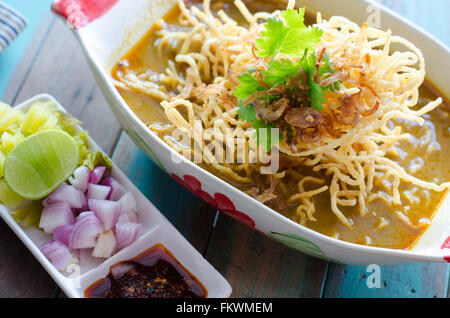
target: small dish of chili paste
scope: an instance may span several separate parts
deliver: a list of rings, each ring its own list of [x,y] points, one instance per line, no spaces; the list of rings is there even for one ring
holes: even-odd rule
[[[108,276],[96,282],[87,288],[84,293],[86,298],[207,298],[207,291],[201,283],[161,244],[157,244],[131,260],[125,261],[111,266]]]

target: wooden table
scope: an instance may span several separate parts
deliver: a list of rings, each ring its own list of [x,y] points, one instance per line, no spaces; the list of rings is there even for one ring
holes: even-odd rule
[[[7,0],[10,4],[31,14],[29,33],[22,42],[0,57],[0,69],[13,69],[1,75],[8,85],[0,89],[0,98],[6,102],[15,105],[37,94],[45,92],[54,96],[75,116],[83,121],[83,125],[98,143],[136,184],[140,189],[180,231],[233,286],[233,297],[448,297],[449,266],[445,264],[417,264],[397,266],[382,266],[381,271],[382,284],[380,289],[368,289],[366,282],[368,274],[365,267],[340,265],[306,256],[245,227],[227,216],[220,214],[186,191],[155,165],[134,145],[113,116],[94,79],[75,39],[65,25],[54,17],[43,5],[49,6],[50,0]],[[54,282],[4,222],[0,220],[0,297],[59,297],[64,296]],[[450,46],[450,20],[447,15],[450,9],[450,2],[446,0],[383,0],[384,4],[403,14],[443,40]]]

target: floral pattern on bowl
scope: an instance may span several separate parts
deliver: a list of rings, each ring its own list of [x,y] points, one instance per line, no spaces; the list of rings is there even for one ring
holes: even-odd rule
[[[203,200],[215,208],[235,219],[241,222],[247,226],[251,228],[255,228],[255,224],[254,220],[247,215],[237,210],[236,209],[234,204],[228,197],[221,193],[215,193],[213,198],[210,194],[202,190],[202,186],[199,180],[193,176],[189,175],[184,175],[183,179],[176,175],[172,173],[171,176],[179,183],[195,195]]]

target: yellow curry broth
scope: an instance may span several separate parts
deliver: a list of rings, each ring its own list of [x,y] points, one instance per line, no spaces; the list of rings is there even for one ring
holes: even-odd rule
[[[331,210],[329,193],[325,192],[313,198],[316,209],[314,216],[317,220],[316,222],[307,221],[306,226],[323,234],[353,243],[399,249],[411,248],[428,226],[444,194],[425,190],[409,185],[401,185],[402,205],[396,206],[386,203],[392,200],[391,194],[385,194],[386,201],[379,198],[368,205],[368,212],[364,218],[359,215],[358,207],[341,208],[353,225],[352,229],[341,224]],[[449,130],[450,108],[446,104],[424,118],[431,132],[431,145],[421,145],[421,137],[425,132],[424,127],[407,122],[399,122],[405,131],[413,136],[414,143],[402,142],[392,149],[390,157],[402,165],[408,172],[417,177],[438,183],[450,180],[450,134]],[[155,46],[156,39],[153,28],[116,66],[112,71],[112,76],[119,81],[118,73],[125,67],[129,71],[141,72],[151,70],[157,74],[163,72],[169,59],[175,59],[170,53],[160,57]],[[169,123],[160,104],[145,95],[126,90],[119,89],[122,96],[129,106],[146,125]],[[298,179],[287,177],[278,186],[278,198],[266,204],[285,216],[298,222],[296,214],[296,204],[287,204],[287,198],[296,193]],[[202,163],[202,167],[243,191],[247,191],[254,187],[260,187],[265,181],[260,176],[254,175],[254,184],[237,184],[222,175],[212,167]],[[270,12],[281,8],[278,1],[255,1],[247,4],[251,11],[265,11]],[[223,9],[241,24],[245,23],[231,4],[223,1],[212,4],[212,10]],[[421,96],[418,108],[439,96],[429,85],[423,85],[420,90]],[[178,21],[179,10],[176,6],[164,16],[167,28],[180,28]],[[302,167],[296,168],[301,175],[318,175],[310,170]],[[388,178],[382,182],[390,182]],[[310,23],[314,20],[309,16]]]

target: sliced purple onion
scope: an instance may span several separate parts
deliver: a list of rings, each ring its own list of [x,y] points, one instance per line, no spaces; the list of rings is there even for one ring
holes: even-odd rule
[[[94,184],[89,184],[87,188],[87,198],[90,199],[106,200],[111,190],[111,187],[102,185]]]
[[[78,209],[74,209],[74,210],[77,214],[76,215],[89,210],[88,206],[88,202],[86,197],[86,200],[82,207]]]
[[[73,224],[75,218],[72,210],[69,204],[65,202],[54,203],[49,205],[43,209],[40,220],[39,227],[43,229],[47,233],[53,233],[54,229],[58,227]]]
[[[75,257],[79,260],[81,261],[81,251],[83,250],[77,249],[69,249],[69,250],[74,256]]]
[[[102,182],[102,185],[105,185],[111,187],[111,190],[107,198],[109,200],[114,201],[118,201],[121,197],[127,193],[126,189],[117,181],[113,178],[109,177]]]
[[[131,263],[120,263],[113,265],[110,269],[110,271],[114,279],[118,279],[131,270],[136,267]]]
[[[109,230],[114,229],[114,227],[117,222],[120,215],[120,204],[117,202],[105,200],[88,199],[88,203],[89,209],[94,212],[97,217],[101,220],[104,225],[105,230]]]
[[[47,243],[46,243],[40,247],[41,252],[44,254],[55,267],[58,270],[62,271],[66,269],[68,265],[75,263],[77,261],[70,252],[66,245],[58,241],[52,241]]]
[[[59,226],[53,230],[53,234],[54,240],[61,242],[68,246],[69,237],[71,232],[72,232],[74,225],[72,224],[68,225]]]
[[[130,192],[129,192],[124,195],[120,199],[118,202],[121,206],[120,214],[122,215],[124,214],[128,215],[130,221],[133,222],[137,223],[138,221],[137,211],[137,207],[135,199],[132,193]]]
[[[86,203],[86,198],[84,194],[79,190],[72,186],[67,184],[68,183],[64,183],[54,191],[47,199],[47,203],[50,204],[58,202],[67,202],[72,208],[77,209],[82,208]]]
[[[69,247],[72,249],[80,249],[91,248],[95,247],[98,235],[104,231],[104,227],[102,222],[91,212],[83,212],[76,220],[74,227],[72,231],[69,236]]]
[[[131,222],[129,217],[128,214],[121,214],[118,219],[118,220],[116,224],[123,223]]]
[[[104,232],[100,234],[97,240],[96,244],[92,253],[92,256],[98,258],[108,258],[112,256],[115,250],[116,246],[116,239],[114,234],[113,231],[109,230]]]
[[[138,215],[137,213],[133,211],[129,211],[127,214],[129,221],[134,223],[138,223]]]
[[[97,166],[99,167],[94,168],[94,170],[90,172],[89,179],[89,183],[94,184],[98,184],[101,180],[106,170],[106,167],[102,166]]]
[[[75,170],[73,175],[74,176],[69,178],[69,180],[70,184],[83,193],[87,190],[88,183],[90,176],[90,172],[88,167],[86,166],[81,166]]]
[[[77,221],[82,218],[84,217],[91,216],[95,216],[95,213],[91,211],[84,211],[86,212],[81,212],[76,219],[76,221]]]
[[[125,223],[120,223],[116,224],[115,228],[117,244],[117,248],[120,250],[130,245],[135,241],[139,234],[141,228],[141,224],[131,222],[127,222]]]
[[[49,197],[47,197],[43,200],[42,200],[41,204],[44,208],[48,206],[49,204],[48,199],[49,201]]]

